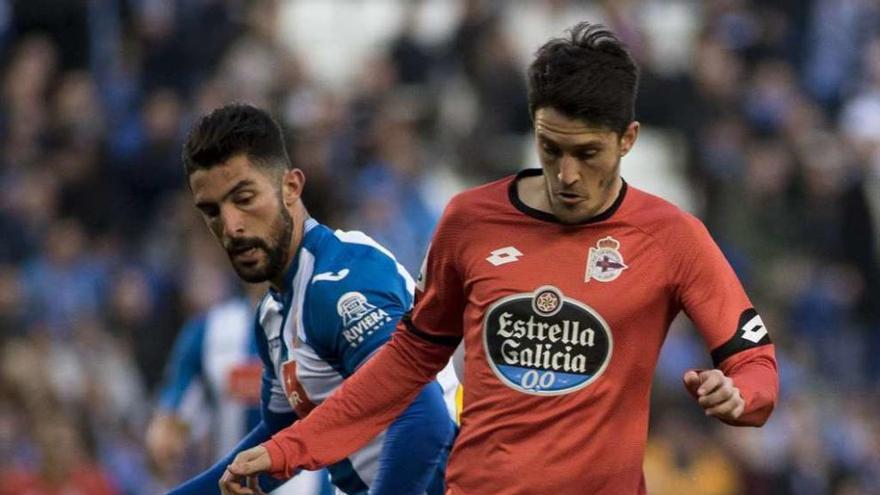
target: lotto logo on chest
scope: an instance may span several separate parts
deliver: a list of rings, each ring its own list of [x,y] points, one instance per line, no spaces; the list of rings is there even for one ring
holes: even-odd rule
[[[603,373],[610,360],[613,344],[611,331],[604,319],[593,309],[579,301],[567,297],[555,286],[543,286],[530,293],[522,293],[502,298],[490,307],[484,320],[483,337],[488,362],[498,378],[506,385],[521,392],[538,395],[554,395],[571,393],[592,383]]]

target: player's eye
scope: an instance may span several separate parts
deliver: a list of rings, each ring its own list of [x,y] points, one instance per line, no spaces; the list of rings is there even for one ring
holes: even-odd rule
[[[558,148],[545,142],[541,144],[541,149],[548,157],[557,158],[562,154]]]
[[[590,150],[586,150],[578,152],[575,156],[579,161],[585,161],[589,160],[593,158],[598,154],[597,150],[592,149]]]
[[[252,193],[242,193],[244,194],[237,195],[234,199],[234,203],[239,206],[245,206],[250,205],[253,201],[255,195]]]

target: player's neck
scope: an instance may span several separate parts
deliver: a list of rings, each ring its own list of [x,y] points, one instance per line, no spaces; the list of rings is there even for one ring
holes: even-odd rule
[[[309,218],[308,213],[304,210],[295,209],[292,215],[294,223],[294,227],[291,238],[288,251],[288,259],[284,267],[277,276],[270,280],[270,288],[280,294],[284,292],[285,288],[285,282],[292,267],[297,258],[297,254],[302,242],[304,236],[305,226],[305,221]]]
[[[529,207],[545,213],[554,214],[548,195],[547,187],[543,175],[528,177],[524,177],[518,180],[517,185],[517,193],[520,200]],[[578,221],[587,221],[601,215],[614,205],[622,190],[623,183],[623,179],[618,175],[608,188],[606,197],[602,198],[602,202],[594,210]]]

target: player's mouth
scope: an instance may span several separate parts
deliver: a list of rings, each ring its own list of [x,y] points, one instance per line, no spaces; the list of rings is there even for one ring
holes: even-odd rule
[[[568,192],[557,192],[556,195],[557,199],[562,203],[568,206],[572,206],[576,205],[587,199],[582,196],[574,193]]]
[[[248,264],[253,263],[258,261],[259,247],[251,247],[249,248],[241,249],[234,251],[231,253],[234,260],[238,262]]]

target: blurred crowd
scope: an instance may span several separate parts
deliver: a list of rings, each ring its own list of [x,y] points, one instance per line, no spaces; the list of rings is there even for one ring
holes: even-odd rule
[[[745,284],[776,343],[781,372],[781,404],[764,429],[733,429],[702,417],[679,381],[686,367],[712,366],[699,335],[682,319],[671,329],[656,377],[646,472],[651,494],[880,494],[880,257],[880,2],[875,0],[527,1],[454,0],[378,2],[400,13],[381,42],[364,59],[335,61],[352,67],[350,78],[328,85],[309,61],[315,48],[289,41],[291,11],[314,4],[335,5],[336,16],[365,2],[190,0],[0,0],[0,458],[5,459],[0,493],[153,495],[175,481],[156,474],[143,450],[143,435],[174,337],[184,320],[238,292],[235,276],[191,205],[179,152],[189,126],[202,113],[232,100],[270,107],[287,132],[291,158],[306,174],[305,204],[314,218],[334,228],[362,230],[390,248],[410,271],[417,272],[436,221],[448,196],[466,185],[494,180],[533,163],[524,70],[536,45],[582,18],[605,23],[626,41],[643,69],[637,117],[647,129],[660,129],[682,148],[680,168],[696,208]],[[426,25],[422,8],[452,12],[441,34]],[[338,43],[358,43],[358,32],[345,32]]]

